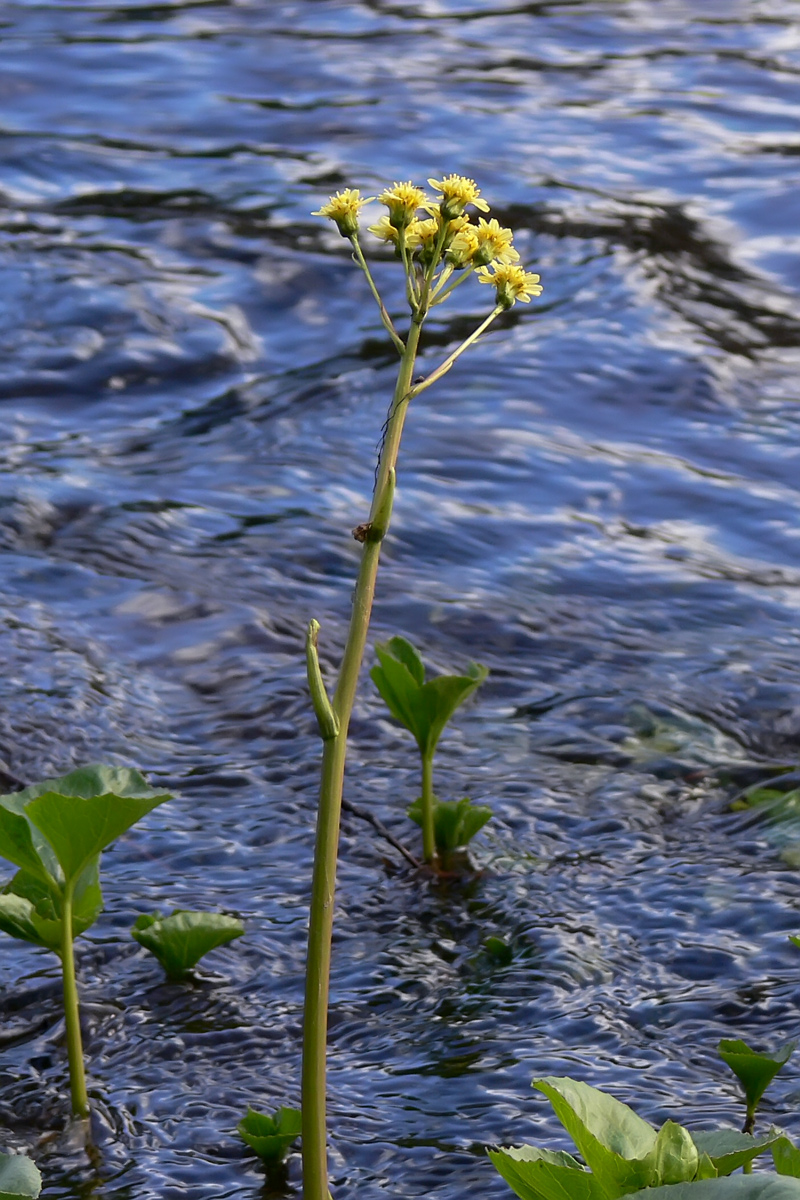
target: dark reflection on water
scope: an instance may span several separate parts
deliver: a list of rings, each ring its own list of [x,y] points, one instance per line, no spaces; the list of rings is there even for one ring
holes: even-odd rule
[[[757,811],[729,812],[729,800],[767,773],[796,765],[800,740],[798,498],[797,115],[800,88],[795,6],[783,0],[544,3],[212,3],[14,3],[2,14],[0,180],[0,504],[3,787],[101,757],[142,765],[180,796],[106,855],[107,910],[80,949],[98,1160],[59,1139],[67,1085],[56,966],[41,952],[3,940],[0,1113],[8,1145],[37,1148],[51,1198],[277,1197],[300,1188],[296,1156],[285,1179],[267,1179],[233,1132],[245,1107],[297,1102],[304,937],[318,749],[305,689],[300,645],[308,617],[321,619],[324,666],[340,653],[358,550],[348,531],[364,517],[394,358],[340,239],[309,215],[331,190],[453,171],[474,175],[546,283],[541,301],[509,313],[462,367],[415,401],[405,443],[397,511],[380,586],[375,634],[408,633],[442,670],[476,657],[491,667],[490,679],[440,748],[440,792],[490,803],[497,815],[480,839],[473,876],[433,886],[417,878],[369,825],[345,815],[331,1021],[332,1173],[337,1196],[507,1194],[482,1155],[485,1143],[560,1137],[531,1076],[571,1073],[613,1090],[651,1120],[740,1121],[734,1086],[712,1048],[721,1035],[770,1044],[796,1033],[800,961],[785,935],[800,930],[796,834]],[[418,787],[413,754],[366,684],[355,719],[348,796],[410,841],[402,812]],[[213,954],[194,986],[171,986],[127,933],[137,913],[175,906],[223,908],[246,919],[247,937]],[[483,288],[465,289],[429,330],[431,366],[483,315]],[[764,1115],[793,1130],[799,1085],[791,1069],[773,1085]],[[388,261],[376,270],[394,300],[399,283]]]

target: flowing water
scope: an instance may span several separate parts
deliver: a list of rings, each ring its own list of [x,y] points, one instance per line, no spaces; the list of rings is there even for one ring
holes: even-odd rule
[[[652,1121],[741,1122],[734,1082],[713,1051],[721,1035],[769,1046],[798,1033],[800,893],[789,840],[757,814],[730,811],[740,788],[796,761],[800,736],[799,541],[800,30],[793,0],[303,0],[5,1],[0,12],[0,323],[1,755],[11,776],[28,782],[97,759],[139,766],[177,794],[104,856],[106,911],[78,948],[99,1153],[94,1165],[62,1139],[68,1085],[54,956],[0,937],[2,1145],[32,1149],[46,1175],[45,1197],[153,1200],[263,1197],[271,1186],[233,1131],[245,1108],[297,1103],[303,960],[319,748],[306,691],[301,640],[309,617],[320,619],[323,664],[330,670],[341,652],[359,549],[349,532],[367,513],[375,455],[396,366],[363,280],[334,229],[310,214],[336,189],[458,172],[475,178],[545,284],[542,298],[515,310],[411,410],[372,633],[405,633],[441,671],[478,659],[492,675],[440,745],[437,791],[490,804],[497,815],[476,842],[474,875],[436,884],[418,876],[369,823],[344,817],[330,1034],[331,1170],[336,1197],[511,1195],[483,1155],[487,1142],[567,1144],[531,1077],[567,1073],[612,1090]],[[347,796],[415,846],[404,809],[417,793],[415,750],[388,718],[366,674],[353,727]],[[224,909],[246,920],[246,937],[209,957],[195,986],[171,986],[128,933],[136,914],[176,906]],[[469,285],[436,314],[424,362],[432,368],[487,312],[487,289]],[[765,1116],[800,1134],[796,1066],[773,1085]],[[491,958],[485,938],[504,938],[511,962]],[[386,261],[378,280],[397,299],[397,271]]]

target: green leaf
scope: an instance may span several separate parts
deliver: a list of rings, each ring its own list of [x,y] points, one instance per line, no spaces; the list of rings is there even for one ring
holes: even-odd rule
[[[677,1123],[668,1119],[658,1132],[651,1156],[653,1170],[652,1185],[668,1185],[694,1180],[699,1164],[699,1154],[690,1132]]]
[[[36,835],[21,807],[16,811],[7,802],[18,797],[2,796],[0,800],[0,855],[18,867],[39,878],[46,884],[55,889],[62,882],[61,873],[52,852],[46,849],[40,834]],[[37,848],[36,841],[40,843]]]
[[[411,643],[401,636],[393,636],[385,645],[386,650],[398,661],[405,665],[415,682],[419,686],[423,685],[425,680],[425,667],[416,649]]]
[[[38,793],[25,804],[24,811],[29,820],[44,836],[54,852],[68,882],[77,878],[101,851],[155,807],[172,797],[168,794],[151,789],[138,772],[125,768],[93,766],[81,769],[61,778],[45,781],[25,791]]]
[[[800,1200],[800,1181],[770,1174],[754,1174],[705,1179],[687,1183],[649,1188],[633,1193],[628,1200]]]
[[[513,947],[501,937],[491,935],[484,940],[483,945],[488,955],[497,963],[502,966],[507,966],[513,961],[514,955]]]
[[[651,1155],[657,1140],[656,1130],[620,1101],[582,1082],[568,1078],[548,1077],[534,1081],[533,1086],[548,1096],[559,1119],[567,1130],[603,1190],[611,1200],[648,1185],[652,1177]]]
[[[40,1172],[32,1160],[22,1155],[8,1155],[0,1153],[0,1200],[18,1200],[22,1198],[33,1200],[40,1195],[42,1184]]]
[[[488,1150],[488,1156],[500,1174],[522,1200],[606,1200],[605,1194],[594,1176],[588,1172],[570,1155],[564,1152],[554,1152],[529,1146]]]
[[[302,1132],[302,1116],[297,1108],[281,1107],[271,1116],[248,1107],[247,1113],[237,1126],[238,1133],[260,1158],[267,1162],[278,1163],[284,1160],[292,1144]]]
[[[62,936],[61,916],[62,906],[61,896],[42,883],[41,879],[24,871],[19,871],[0,893],[0,928],[11,935],[60,953]],[[96,859],[86,869],[76,884],[73,905],[73,938],[80,936],[94,923],[103,907],[103,900],[99,882],[98,864]]]
[[[472,663],[470,669],[476,672],[466,675],[441,675],[424,684],[419,690],[419,723],[424,732],[424,742],[419,743],[422,754],[429,754],[433,752],[447,723],[455,711],[476,689],[488,674],[488,669]]]
[[[796,1042],[787,1042],[771,1055],[756,1052],[741,1039],[722,1039],[718,1045],[718,1053],[725,1063],[729,1066],[740,1082],[744,1091],[748,1112],[754,1112],[767,1086],[790,1058],[796,1046]]]
[[[776,1172],[781,1175],[800,1178],[800,1151],[788,1137],[784,1135],[778,1138],[771,1146],[771,1150]]]
[[[440,854],[445,854],[469,843],[476,833],[491,819],[492,811],[488,806],[475,805],[466,797],[459,801],[443,801],[433,797],[434,832],[436,847]],[[422,827],[422,798],[417,798],[407,811],[409,817]]]
[[[395,719],[413,734],[421,750],[424,740],[424,729],[417,723],[417,704],[420,687],[405,664],[394,659],[384,646],[376,644],[376,652],[380,664],[372,668],[370,674],[381,696]]]
[[[780,1135],[776,1131],[768,1135],[756,1138],[732,1129],[724,1129],[715,1131],[699,1131],[691,1134],[700,1155],[707,1154],[716,1168],[720,1176],[725,1176],[752,1160],[775,1142]]]
[[[719,1173],[708,1154],[703,1152],[699,1154],[698,1166],[695,1178],[696,1180],[716,1178]]]
[[[155,955],[171,979],[181,979],[208,952],[243,935],[244,927],[238,919],[222,914],[176,910],[170,916],[161,918],[160,914],[139,916],[131,931],[136,940]]]
[[[432,754],[445,726],[457,708],[475,690],[488,674],[488,668],[471,663],[465,675],[441,675],[424,683],[424,667],[414,647],[403,638],[394,638],[375,647],[379,665],[372,668],[370,674],[392,715],[414,735],[422,755]]]
[[[15,938],[53,950],[58,950],[60,940],[58,936],[53,937],[41,933],[38,924],[34,919],[35,911],[33,904],[27,899],[4,890],[0,895],[0,930]],[[51,922],[58,927],[57,923]]]
[[[0,798],[21,801],[24,808],[29,801],[49,792],[88,799],[105,795],[146,798],[156,794],[141,773],[133,769],[99,764],[90,764],[61,776],[40,781],[9,797]]]

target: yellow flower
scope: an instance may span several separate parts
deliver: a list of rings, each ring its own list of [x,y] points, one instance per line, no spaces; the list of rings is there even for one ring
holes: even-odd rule
[[[376,224],[368,227],[369,232],[373,234],[380,239],[395,246],[398,246],[398,230],[391,224],[388,216],[382,215],[378,220]]]
[[[429,265],[435,252],[440,230],[438,221],[434,218],[420,220],[415,220],[409,228],[406,235],[407,244],[410,249],[419,251],[420,261]]]
[[[488,222],[483,218],[479,218],[476,232],[477,248],[472,260],[476,266],[486,265],[493,261],[507,264],[519,261],[519,254],[512,245],[513,232],[509,229],[501,227],[496,219],[492,218]]]
[[[395,182],[377,198],[389,208],[388,220],[395,229],[404,229],[414,220],[416,212],[426,204],[427,198],[423,190],[417,187],[410,182],[400,183]]]
[[[447,261],[456,269],[461,269],[471,264],[479,245],[477,232],[474,227],[467,223],[456,234],[453,238],[446,255]]]
[[[491,267],[481,267],[478,271],[480,282],[493,284],[496,289],[498,303],[507,310],[518,300],[525,303],[529,302],[532,296],[537,296],[541,294],[540,276],[535,273],[527,272],[515,263],[499,263]]]
[[[489,210],[489,204],[484,200],[479,198],[481,193],[472,179],[452,174],[438,181],[432,178],[427,181],[431,187],[442,193],[441,210],[443,218],[449,220],[462,215],[466,206],[470,204],[484,212]]]
[[[358,221],[360,208],[374,198],[360,198],[360,193],[358,189],[347,189],[336,193],[331,197],[330,201],[312,214],[329,218],[336,223],[342,236],[350,238],[358,233]]]

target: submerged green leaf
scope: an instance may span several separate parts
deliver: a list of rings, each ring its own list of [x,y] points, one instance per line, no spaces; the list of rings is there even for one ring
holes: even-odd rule
[[[300,1110],[289,1107],[280,1107],[272,1116],[249,1108],[245,1116],[237,1126],[238,1133],[260,1158],[269,1163],[278,1163],[284,1160],[292,1144],[302,1133],[302,1119]]]
[[[776,1141],[780,1135],[776,1132],[757,1138],[729,1128],[713,1131],[698,1131],[691,1134],[700,1154],[707,1154],[716,1168],[720,1176],[726,1176],[751,1161]]]
[[[748,1112],[754,1112],[767,1086],[790,1058],[796,1046],[796,1041],[787,1042],[771,1055],[755,1051],[740,1039],[722,1039],[718,1045],[718,1054],[733,1072],[741,1084],[744,1091]]]
[[[133,938],[154,954],[171,979],[181,979],[206,953],[243,935],[245,926],[238,919],[222,914],[176,910],[169,916],[163,917],[159,914],[139,916],[132,929]]]
[[[572,1156],[564,1152],[554,1152],[526,1145],[519,1147],[511,1147],[488,1151],[488,1156],[497,1170],[521,1200],[606,1200],[606,1196],[595,1177],[584,1169]]]
[[[565,1077],[548,1077],[533,1081],[533,1086],[548,1096],[559,1119],[571,1136],[581,1154],[608,1198],[612,1200],[638,1188],[646,1187],[651,1182],[653,1171],[651,1155],[657,1140],[657,1132],[626,1105],[609,1095],[582,1082]]]
[[[40,1195],[42,1184],[41,1175],[33,1160],[22,1155],[8,1155],[0,1153],[0,1200],[33,1200]]]
[[[755,1174],[710,1178],[672,1185],[649,1188],[630,1194],[627,1200],[800,1200],[800,1181],[770,1174]]]
[[[504,938],[492,935],[484,939],[483,945],[486,952],[498,965],[507,966],[513,961],[514,955],[513,947]]]
[[[434,834],[437,851],[441,854],[445,854],[467,844],[491,818],[492,810],[487,806],[474,804],[466,797],[459,801],[444,801],[434,797],[433,802]],[[420,828],[423,824],[422,809],[422,800],[420,796],[407,810],[409,816]]]
[[[731,806],[738,809],[750,807],[759,807],[768,810],[772,820],[781,821],[796,822],[800,814],[800,787],[789,790],[766,787],[755,787],[746,792]]]
[[[800,1178],[800,1150],[787,1136],[782,1135],[771,1145],[771,1151],[776,1172],[781,1175]]]

